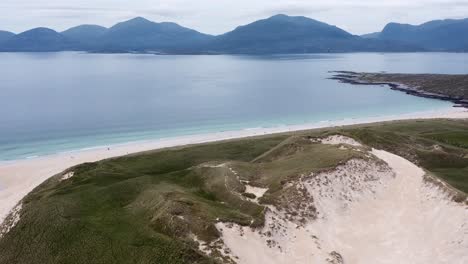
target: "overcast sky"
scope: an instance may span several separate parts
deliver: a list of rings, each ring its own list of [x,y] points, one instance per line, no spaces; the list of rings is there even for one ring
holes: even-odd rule
[[[49,27],[59,31],[80,24],[99,24],[105,26],[111,26],[117,22],[138,16],[142,16],[157,22],[166,21],[176,22],[184,26],[192,28],[205,33],[218,34],[231,30],[237,26],[280,13],[291,15],[304,15],[342,28],[354,34],[359,34],[380,31],[388,22],[395,21],[403,23],[419,24],[429,20],[445,18],[461,18],[468,17],[468,0],[273,0],[134,0],[0,0],[0,29],[12,31],[17,33],[34,27],[41,26]]]

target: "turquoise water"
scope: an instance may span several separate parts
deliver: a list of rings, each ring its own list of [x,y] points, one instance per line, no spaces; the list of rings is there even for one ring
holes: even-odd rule
[[[118,54],[51,53],[0,53],[0,160],[13,160],[93,147],[135,141],[259,127],[270,127],[339,120],[350,118],[362,118],[434,110],[449,107],[450,103],[410,96],[400,92],[377,86],[353,86],[326,79],[332,70],[379,71],[410,73],[468,73],[468,54],[429,53],[409,54],[386,54],[368,53],[320,55],[250,56],[165,56]]]

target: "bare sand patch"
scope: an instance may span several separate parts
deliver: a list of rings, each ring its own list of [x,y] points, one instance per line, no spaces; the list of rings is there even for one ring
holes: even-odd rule
[[[65,173],[61,178],[60,180],[62,181],[72,178],[74,176],[74,172],[73,171],[71,172]]]
[[[357,147],[362,146],[362,144],[352,138],[340,135],[333,135],[326,138],[320,140],[321,143],[324,144],[337,145],[344,144],[353,146]]]
[[[263,197],[263,196],[268,190],[268,188],[264,188],[256,187],[246,184],[245,185],[246,188],[245,193],[255,194],[255,198],[254,199],[246,198],[253,202],[258,203],[259,202],[259,198]]]
[[[0,238],[9,232],[12,228],[16,226],[20,219],[20,215],[22,208],[22,203],[19,203],[14,207],[8,217],[7,217],[2,225],[0,225]]]
[[[256,187],[248,185],[245,185],[246,189],[246,191],[244,192],[254,194],[257,198],[261,198],[268,190],[268,188],[264,188]]]

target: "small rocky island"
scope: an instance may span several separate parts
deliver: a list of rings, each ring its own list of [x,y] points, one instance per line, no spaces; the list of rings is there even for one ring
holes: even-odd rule
[[[392,89],[402,91],[412,95],[429,98],[439,99],[454,102],[457,107],[463,107],[468,108],[468,75],[433,74],[404,74],[382,73],[363,73],[348,71],[335,71],[333,77],[329,78],[342,82],[359,85],[388,85]]]

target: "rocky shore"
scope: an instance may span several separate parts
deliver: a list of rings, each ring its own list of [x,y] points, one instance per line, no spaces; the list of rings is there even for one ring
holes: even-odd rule
[[[428,98],[443,100],[452,102],[456,105],[453,107],[461,107],[468,108],[468,98],[462,95],[468,92],[468,76],[458,75],[419,74],[400,74],[378,73],[363,73],[348,71],[333,71],[333,76],[328,79],[338,80],[343,83],[347,83],[357,85],[388,85],[391,89],[401,91],[411,95]],[[453,80],[451,79],[456,79],[457,86],[452,91],[448,90],[451,87],[441,87],[441,89],[437,89],[437,85],[442,81]],[[449,86],[453,82],[447,82]]]

